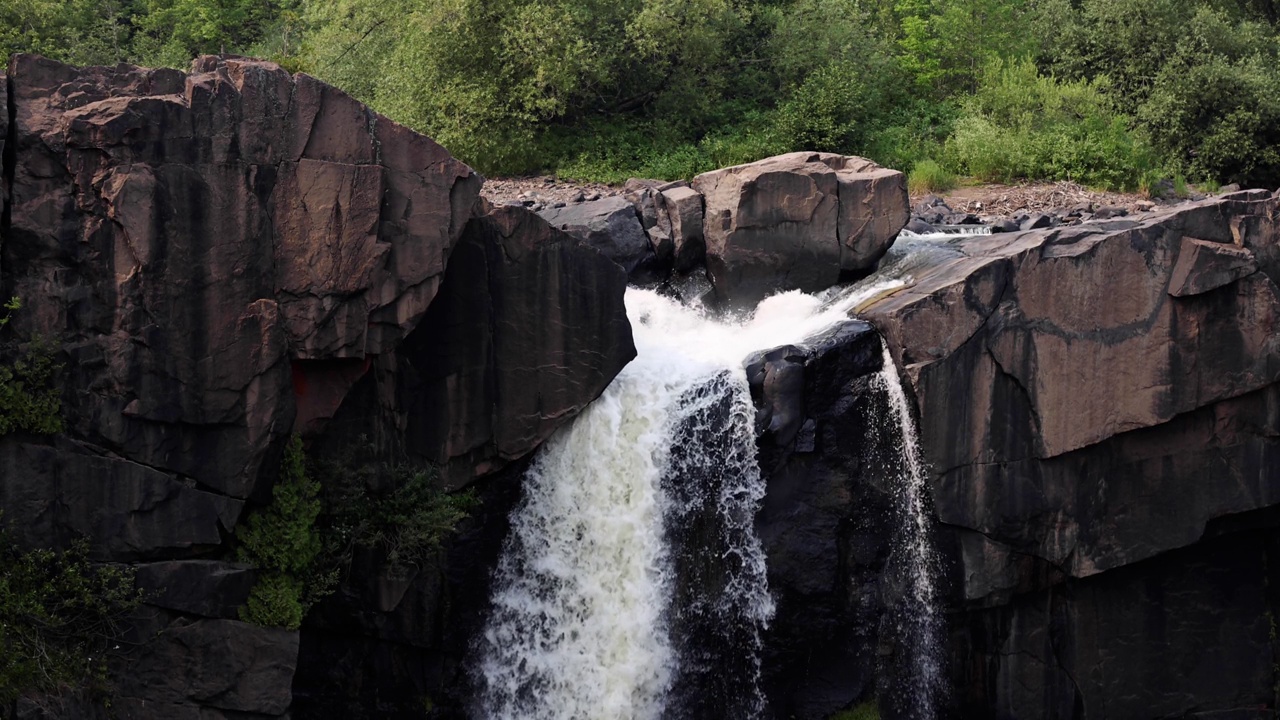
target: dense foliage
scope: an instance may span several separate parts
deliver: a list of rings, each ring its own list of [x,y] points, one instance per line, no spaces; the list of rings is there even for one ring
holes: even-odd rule
[[[434,561],[443,541],[476,505],[472,492],[447,493],[442,490],[438,470],[433,467],[416,467],[379,460],[367,441],[359,437],[352,445],[342,448],[327,459],[316,462],[316,476],[321,481],[324,512],[320,522],[325,539],[327,564],[340,569],[349,568],[356,548],[374,551],[381,562],[380,572],[392,578],[407,578]]]
[[[295,435],[288,443],[270,504],[250,516],[237,530],[238,558],[258,569],[258,579],[240,616],[245,622],[296,630],[312,605],[330,593],[349,570],[356,548],[372,549],[381,561],[380,572],[391,577],[407,578],[434,558],[443,540],[466,515],[475,502],[470,493],[447,494],[441,490],[434,468],[416,468],[379,461],[360,441],[321,461],[308,461],[301,439]]]
[[[61,396],[55,377],[61,366],[56,362],[53,349],[47,341],[39,338],[21,345],[13,339],[0,337],[0,436],[15,432],[25,432],[37,434],[53,434],[62,431]],[[7,326],[15,312],[22,308],[20,298],[14,297],[0,306],[6,313],[0,317],[0,330]]]
[[[105,687],[106,657],[120,650],[123,620],[141,602],[130,571],[88,562],[88,545],[79,541],[64,551],[20,549],[0,526],[0,649],[0,709],[20,696],[34,694],[46,696],[70,692],[91,694]]]
[[[332,588],[333,578],[324,572],[319,561],[323,545],[316,523],[321,511],[320,486],[308,473],[301,439],[294,435],[287,445],[278,480],[273,487],[271,503],[260,511],[253,514],[237,529],[238,559],[258,568],[258,579],[245,606],[241,610],[241,620],[262,625],[297,629],[310,606]]]
[[[1275,0],[605,0],[0,0],[0,48],[36,51],[77,63],[120,61],[180,65],[196,53],[223,51],[266,56],[333,82],[379,110],[440,140],[456,154],[490,174],[553,170],[571,176],[615,181],[629,175],[679,176],[796,148],[861,153],[904,170],[929,160],[927,169],[990,178],[1067,178],[1103,187],[1131,187],[1162,172],[1202,180],[1264,184],[1280,183],[1280,34]]]

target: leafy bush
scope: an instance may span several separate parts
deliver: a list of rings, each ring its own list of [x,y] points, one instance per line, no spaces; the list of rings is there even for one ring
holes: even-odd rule
[[[378,461],[360,446],[343,449],[334,460],[317,463],[317,474],[323,482],[326,513],[322,520],[330,564],[349,565],[355,547],[377,549],[384,559],[383,569],[389,576],[406,578],[433,561],[442,542],[469,513],[477,501],[470,492],[451,494],[441,491],[437,469],[431,467],[417,468]]]
[[[1069,180],[1107,189],[1130,189],[1136,187],[1143,172],[1152,165],[1152,154],[1144,142],[1130,130],[1128,119],[1109,110],[1109,105],[1096,83],[1083,81],[1063,81],[1041,75],[1029,60],[1010,63],[994,62],[984,77],[980,89],[964,103],[964,112],[947,144],[947,154],[953,166],[984,181],[1008,181],[1015,178]]]
[[[140,603],[140,595],[134,588],[132,571],[110,566],[94,565],[88,561],[88,544],[80,540],[64,551],[19,549],[6,532],[0,529],[0,649],[0,708],[26,694],[58,694],[69,691],[102,692],[106,681],[106,657],[118,649],[125,617]]]
[[[252,591],[247,606],[241,609],[241,620],[261,625],[297,629],[310,606],[333,588],[334,577],[319,570],[322,542],[316,523],[321,511],[320,487],[308,474],[301,439],[295,435],[287,445],[279,478],[272,490],[272,503],[252,516],[237,529],[238,559],[259,569],[259,578]]]
[[[908,186],[911,193],[915,194],[935,192],[943,192],[954,188],[956,184],[956,177],[933,160],[924,160],[917,163],[908,175]]]
[[[1176,166],[1192,177],[1216,177],[1232,182],[1269,185],[1280,182],[1280,51],[1275,36],[1256,23],[1232,23],[1224,13],[1203,8],[1188,24],[1172,58],[1158,72],[1145,103],[1139,109],[1139,118],[1149,130],[1155,147]]]
[[[38,434],[55,434],[63,429],[61,414],[61,394],[55,380],[61,365],[56,362],[52,347],[40,338],[22,346],[10,341],[0,347],[0,393],[0,436],[15,432],[28,432]],[[0,329],[9,323],[15,311],[21,308],[20,298],[15,297],[3,305],[6,313],[0,320]]]

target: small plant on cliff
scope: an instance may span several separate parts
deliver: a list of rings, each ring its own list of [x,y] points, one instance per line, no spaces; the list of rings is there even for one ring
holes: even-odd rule
[[[62,431],[60,392],[53,379],[61,366],[55,362],[53,350],[44,340],[37,339],[24,345],[11,341],[0,344],[0,432],[0,436],[15,432],[27,432],[39,434],[53,434]],[[20,298],[14,297],[1,306],[6,312],[0,319],[0,329],[7,325],[15,312],[21,308]]]
[[[444,493],[440,487],[438,470],[433,467],[413,467],[375,460],[370,452],[364,455],[349,447],[334,460],[318,464],[317,473],[324,488],[326,539],[334,565],[348,565],[355,547],[376,549],[382,553],[384,571],[392,577],[406,578],[431,561],[442,542],[477,503],[473,493]]]
[[[318,564],[323,546],[316,522],[321,510],[319,484],[308,475],[301,438],[293,436],[287,445],[278,481],[273,488],[271,504],[251,517],[236,533],[239,543],[238,558],[259,569],[259,578],[240,614],[242,620],[260,625],[297,629],[310,606],[332,589],[332,574],[320,573]]]
[[[72,691],[101,692],[106,682],[106,658],[120,647],[123,620],[141,601],[130,570],[92,564],[88,558],[88,545],[83,541],[74,542],[68,550],[21,550],[0,527],[0,708],[25,695],[55,695]]]

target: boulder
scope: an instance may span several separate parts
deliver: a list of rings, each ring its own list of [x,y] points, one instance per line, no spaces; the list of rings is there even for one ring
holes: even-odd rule
[[[685,184],[662,190],[660,194],[663,209],[672,242],[674,269],[676,273],[688,273],[703,262],[705,254],[705,246],[703,224],[703,196]]]
[[[1184,236],[1179,254],[1170,279],[1169,293],[1177,298],[1205,293],[1236,281],[1257,271],[1258,265],[1250,250],[1222,243],[1205,241]]]
[[[64,547],[79,537],[88,540],[92,559],[118,561],[189,555],[219,547],[223,532],[235,526],[244,506],[242,501],[191,487],[175,476],[126,460],[97,455],[77,443],[62,440],[53,445],[36,444],[12,435],[0,438],[0,509],[5,510],[1,519],[21,546],[29,548]]]
[[[726,306],[751,306],[771,292],[794,289],[814,292],[829,287],[846,275],[866,272],[872,269],[908,220],[905,176],[860,158],[829,154],[799,152],[705,173],[694,179],[693,188],[705,197],[704,226],[708,270],[719,302]]]
[[[538,213],[552,226],[582,241],[622,267],[629,276],[644,277],[651,272],[656,261],[653,249],[633,203],[620,195],[574,204],[561,208],[548,208]]]
[[[191,619],[159,615],[150,621],[148,630],[155,638],[128,653],[129,664],[114,677],[118,695],[114,702],[128,717],[141,718],[204,717],[211,709],[217,718],[222,712],[280,716],[287,712],[292,701],[291,685],[298,658],[298,633],[223,619]]]
[[[604,254],[522,209],[502,207],[481,210],[468,224],[451,260],[440,295],[401,351],[418,379],[408,411],[408,445],[434,462],[453,465],[450,475],[460,484],[525,455],[597,397],[636,353],[623,301],[627,280],[625,273]]]

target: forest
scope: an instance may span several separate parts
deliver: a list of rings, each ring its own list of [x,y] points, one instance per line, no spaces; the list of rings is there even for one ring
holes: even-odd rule
[[[1280,178],[1280,6],[1270,0],[573,0],[0,0],[0,47],[6,53],[33,52],[70,63],[185,67],[196,54],[228,53],[267,58],[335,84],[389,117],[429,135],[488,176],[550,172],[565,178],[614,182],[633,176],[677,178],[790,150],[822,150],[862,155],[909,173],[916,188],[942,188],[962,177],[977,181],[1070,180],[1095,188],[1148,191],[1163,181],[1276,186]]]

